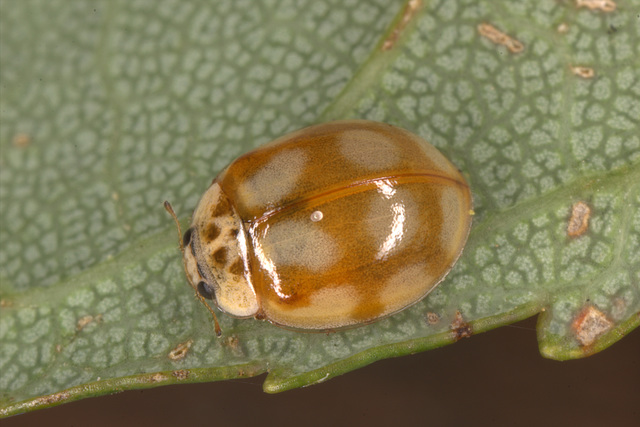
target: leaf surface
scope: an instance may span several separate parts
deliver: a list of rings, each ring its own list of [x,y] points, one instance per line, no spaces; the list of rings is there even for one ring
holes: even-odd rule
[[[541,354],[554,359],[580,358],[604,349],[640,325],[640,2],[616,0],[614,10],[577,6],[604,2],[509,1],[397,1],[349,2],[309,1],[163,2],[113,1],[0,2],[0,315],[0,414],[8,415],[119,390],[250,376],[269,371],[264,390],[275,392],[323,381],[380,359],[426,350],[540,313],[538,331]],[[446,280],[425,301],[376,324],[333,334],[306,334],[283,330],[264,322],[220,317],[224,337],[215,338],[210,317],[185,282],[173,224],[161,204],[170,199],[184,222],[213,177],[236,156],[285,133],[324,120],[363,118],[388,122],[418,133],[445,153],[466,175],[475,199],[474,225],[464,254]]]

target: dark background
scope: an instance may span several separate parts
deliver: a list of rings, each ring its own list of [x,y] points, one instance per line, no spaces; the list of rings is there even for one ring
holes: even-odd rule
[[[180,385],[126,392],[115,395],[88,399],[0,421],[1,426],[148,426],[227,426],[348,425],[383,426],[387,425],[482,426],[640,426],[640,332],[636,330],[605,351],[585,359],[563,362],[544,359],[538,354],[534,317],[519,323],[475,336],[443,348],[405,357],[384,360],[317,385],[273,395],[265,394],[260,387],[265,375],[249,379],[202,384]]]

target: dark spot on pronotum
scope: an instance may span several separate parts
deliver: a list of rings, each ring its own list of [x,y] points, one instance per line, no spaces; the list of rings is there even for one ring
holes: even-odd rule
[[[229,203],[226,197],[222,196],[218,201],[211,209],[212,215],[213,217],[217,217],[225,215],[229,215],[231,210],[230,207]]]
[[[219,227],[217,226],[212,222],[207,225],[207,226],[204,233],[204,236],[207,241],[210,242],[214,241],[220,234],[221,231]]]
[[[232,264],[229,268],[229,272],[235,275],[239,275],[243,274],[244,270],[244,265],[241,259],[237,258]]]
[[[198,293],[204,298],[209,300],[213,299],[213,293],[210,287],[203,281],[202,281],[198,283],[197,288]]]
[[[234,228],[230,230],[231,234],[234,238],[238,236],[239,230],[236,228]]]
[[[183,243],[184,247],[188,246],[191,241],[192,234],[193,230],[193,228],[190,228],[184,233],[183,238]]]
[[[212,254],[212,257],[216,264],[220,264],[224,265],[226,263],[227,255],[227,249],[228,248],[222,247],[218,249]]]

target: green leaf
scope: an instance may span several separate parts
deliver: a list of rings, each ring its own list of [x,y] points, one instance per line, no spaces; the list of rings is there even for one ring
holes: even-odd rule
[[[640,325],[640,3],[636,0],[615,0],[615,10],[583,7],[603,2],[509,1],[456,1],[294,2],[62,1],[0,2],[0,415],[8,415],[126,389],[250,376],[269,371],[264,390],[275,392],[323,381],[380,359],[422,351],[540,313],[538,328],[541,354],[558,360],[583,357],[604,349]],[[316,122],[347,118],[363,118],[390,122],[420,134],[446,154],[468,177],[475,199],[474,227],[462,258],[441,286],[421,303],[376,324],[333,334],[307,334],[284,330],[264,322],[220,316],[223,338],[214,337],[211,316],[194,296],[183,274],[175,229],[161,204],[170,199],[184,223],[211,179],[236,156],[285,133]]]

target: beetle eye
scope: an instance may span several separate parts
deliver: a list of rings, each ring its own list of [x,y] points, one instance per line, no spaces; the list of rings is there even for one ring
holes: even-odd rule
[[[184,234],[183,237],[183,244],[185,247],[188,246],[191,241],[192,231],[193,233],[193,228],[189,228]]]
[[[202,281],[198,283],[197,288],[198,293],[204,298],[207,299],[212,300],[213,298],[213,293],[211,288],[206,282]]]

